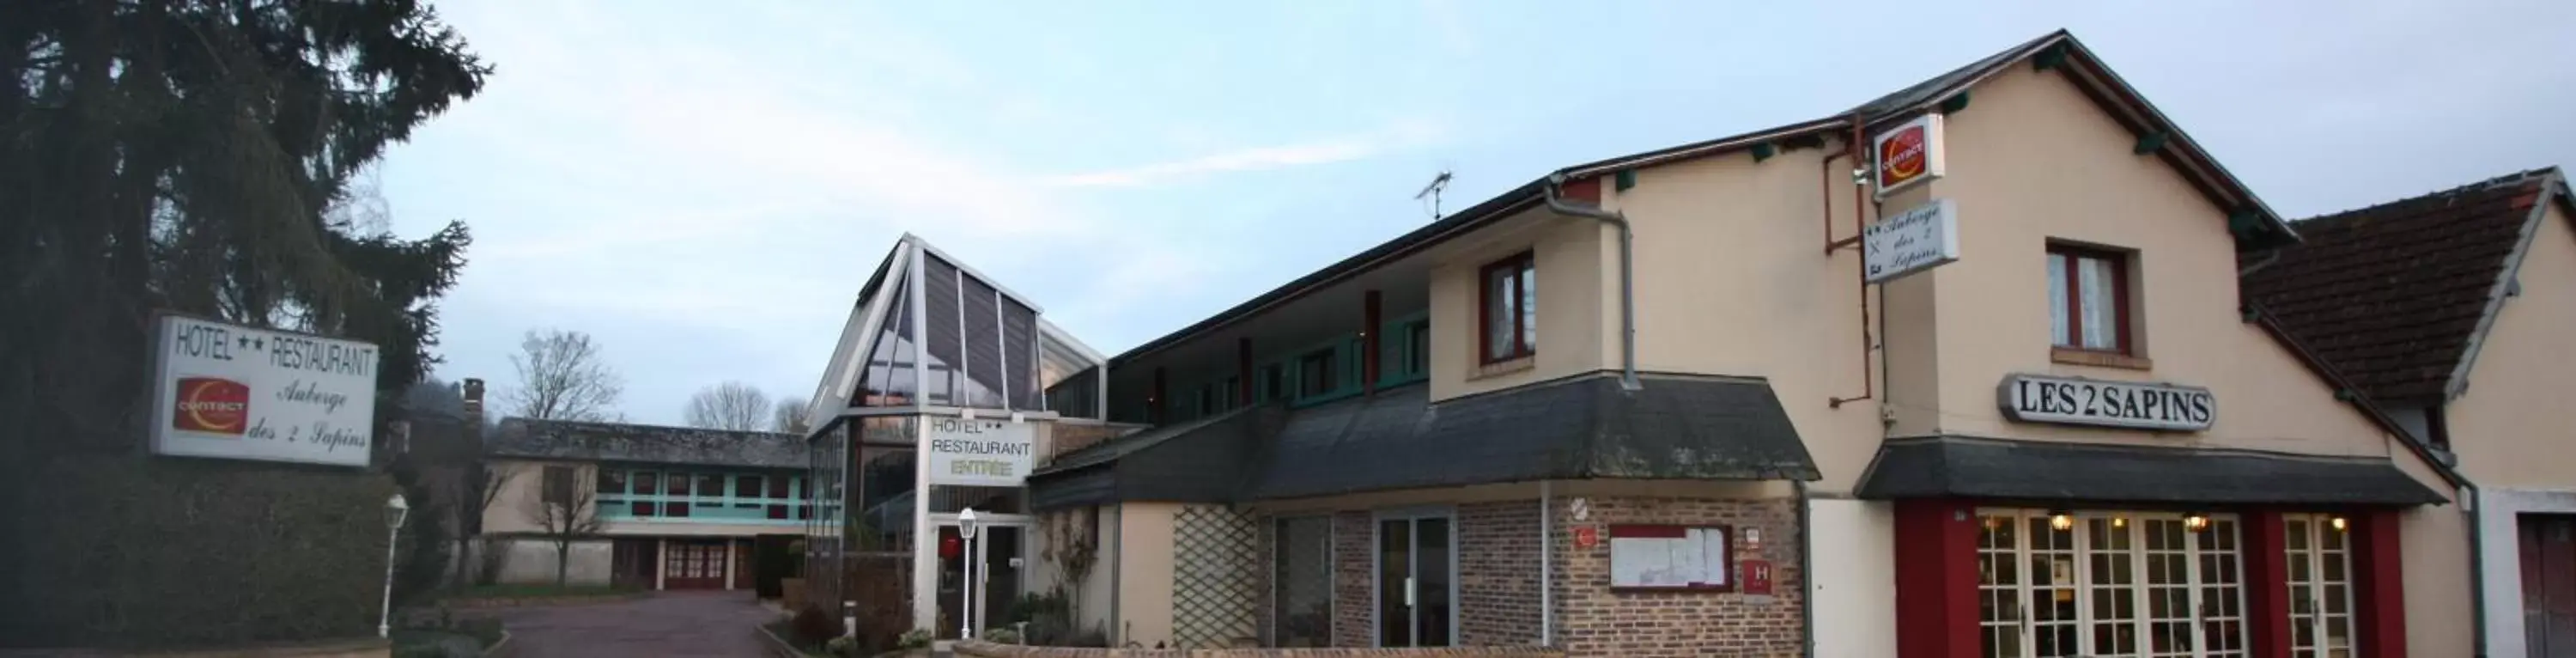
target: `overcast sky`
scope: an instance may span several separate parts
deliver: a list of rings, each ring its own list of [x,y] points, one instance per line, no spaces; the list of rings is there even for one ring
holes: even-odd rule
[[[483,94],[429,124],[387,157],[381,174],[398,233],[417,237],[452,219],[469,222],[477,239],[461,282],[444,302],[441,378],[481,377],[506,390],[521,332],[551,326],[593,333],[627,383],[620,409],[637,422],[676,423],[691,391],[729,378],[800,398],[813,389],[860,284],[900,234],[912,231],[1043,305],[1047,317],[1109,354],[1165,333],[1429,221],[1412,194],[1442,168],[1457,171],[1447,208],[1460,209],[1560,166],[1824,116],[2059,28],[2068,28],[2281,213],[2301,218],[2576,159],[2576,2],[2109,3],[1861,2],[1816,3],[1399,1],[905,3],[438,1],[436,5],[498,70]]]

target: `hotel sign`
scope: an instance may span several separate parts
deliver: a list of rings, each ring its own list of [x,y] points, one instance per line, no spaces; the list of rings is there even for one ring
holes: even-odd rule
[[[1959,260],[1959,244],[1955,203],[1946,199],[1937,199],[1864,228],[1865,280],[1869,283],[1879,283]]]
[[[2205,388],[2158,383],[2117,382],[2087,379],[2016,374],[2007,376],[1998,387],[1999,406],[2006,417],[2019,421],[2177,431],[2204,431],[2212,425],[2216,408],[2213,394]]]
[[[1020,487],[1032,469],[1035,449],[1034,424],[993,419],[974,419],[951,417],[924,417],[923,441],[928,457],[928,477],[931,484]]]
[[[155,454],[354,466],[368,465],[372,446],[378,351],[372,344],[257,328],[166,314],[156,321],[154,396],[151,441]]]
[[[1903,188],[1942,177],[1945,169],[1942,134],[1942,115],[1926,113],[1872,137],[1872,155],[1878,196],[1882,198]]]

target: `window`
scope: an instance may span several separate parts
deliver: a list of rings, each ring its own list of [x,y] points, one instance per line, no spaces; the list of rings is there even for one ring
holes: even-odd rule
[[[639,495],[652,495],[656,493],[658,478],[655,472],[639,472],[634,474],[632,493]]]
[[[1331,392],[1337,388],[1334,370],[1333,350],[1326,349],[1310,353],[1300,357],[1298,366],[1299,370],[1298,397],[1303,398],[1318,396]]]
[[[1262,393],[1264,401],[1270,401],[1279,399],[1285,396],[1284,371],[1282,367],[1276,364],[1263,367],[1263,389]]]
[[[2284,522],[2292,642],[2291,655],[2297,657],[2336,657],[2358,655],[2354,634],[2354,603],[2348,530],[2336,518],[2326,515],[2287,515]]]
[[[2130,327],[2126,254],[2052,244],[2047,254],[2050,315],[2053,345],[2065,348],[2126,354],[2130,352]]]
[[[1239,396],[1241,381],[1237,376],[1228,376],[1221,383],[1215,395],[1217,399],[1216,404],[1218,410],[1230,410],[1236,407]]]
[[[1201,387],[1196,392],[1195,399],[1195,416],[1205,416],[1211,414],[1216,410],[1213,385],[1206,387]]]
[[[1419,375],[1427,373],[1430,344],[1430,333],[1427,323],[1415,323],[1407,326],[1406,374]]]
[[[791,478],[775,478],[768,481],[768,498],[783,499],[791,498],[790,489]]]
[[[676,496],[685,496],[691,493],[690,477],[684,474],[672,473],[666,479],[666,494]]]
[[[558,505],[570,505],[574,497],[574,488],[575,468],[568,466],[545,466],[542,475],[543,496],[546,503]]]
[[[699,498],[717,498],[727,495],[723,476],[708,474],[697,475],[697,494]]]
[[[760,504],[750,499],[758,499],[764,496],[764,477],[755,475],[742,475],[735,478],[734,496],[735,500],[734,505],[740,508],[758,508]]]
[[[1981,656],[1992,658],[2038,658],[2068,656],[2137,656],[2213,658],[2244,658],[2248,653],[2237,520],[2226,516],[2210,516],[2204,529],[2194,531],[2182,515],[2110,512],[2073,514],[2067,529],[2056,529],[2050,513],[2037,510],[1982,510],[1977,548]]]
[[[1487,364],[1534,355],[1536,345],[1534,271],[1533,253],[1524,252],[1484,266],[1480,275],[1482,295],[1480,306],[1482,357]]]
[[[628,489],[626,472],[621,470],[600,469],[597,474],[595,493],[616,495],[627,493]]]

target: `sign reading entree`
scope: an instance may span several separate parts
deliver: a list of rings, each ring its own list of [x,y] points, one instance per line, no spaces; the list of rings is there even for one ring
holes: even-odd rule
[[[923,437],[929,457],[929,477],[932,484],[1020,487],[1032,468],[1035,449],[1034,426],[1026,422],[948,417],[925,417]]]

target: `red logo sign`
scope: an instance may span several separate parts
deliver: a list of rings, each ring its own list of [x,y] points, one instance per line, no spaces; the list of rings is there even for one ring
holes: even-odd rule
[[[1598,534],[1596,528],[1589,526],[1576,527],[1574,535],[1575,544],[1578,549],[1590,549],[1598,545]]]
[[[1899,186],[1923,176],[1929,168],[1928,125],[1918,123],[1905,126],[1882,138],[1878,144],[1878,185],[1883,190]]]
[[[244,432],[248,415],[249,389],[245,384],[225,379],[208,377],[189,377],[178,380],[176,407],[173,416],[173,427],[180,430],[221,434],[239,435]]]
[[[1773,568],[1767,560],[1745,560],[1738,563],[1740,588],[1741,593],[1748,595],[1769,595],[1773,593]]]

